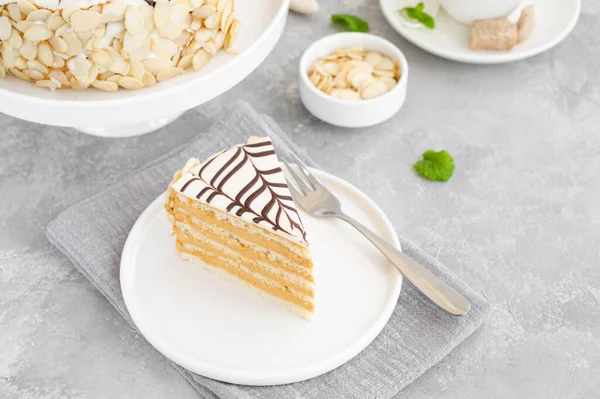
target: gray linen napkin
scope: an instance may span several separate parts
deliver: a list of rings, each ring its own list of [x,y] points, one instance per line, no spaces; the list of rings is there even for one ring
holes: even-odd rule
[[[473,309],[465,316],[460,318],[453,317],[438,309],[409,283],[404,283],[397,306],[389,322],[375,341],[352,360],[335,370],[314,379],[289,385],[270,387],[250,387],[223,383],[191,373],[175,364],[172,364],[203,397],[240,399],[247,398],[390,398],[443,358],[481,325],[489,309],[487,301],[452,274],[439,262],[402,237],[400,239],[403,250],[429,268],[432,272],[451,284],[470,300]],[[110,188],[67,209],[48,225],[47,234],[48,240],[67,256],[79,271],[97,288],[132,327],[136,328],[127,311],[120,291],[119,268],[121,252],[129,231],[140,214],[167,186],[175,170],[179,169],[189,157],[206,157],[222,149],[241,142],[251,135],[270,135],[279,153],[291,150],[302,156],[276,124],[267,117],[258,115],[247,103],[238,102],[211,127],[194,141],[169,153],[151,164],[141,173],[136,174]],[[314,165],[313,161],[304,156],[307,163]]]

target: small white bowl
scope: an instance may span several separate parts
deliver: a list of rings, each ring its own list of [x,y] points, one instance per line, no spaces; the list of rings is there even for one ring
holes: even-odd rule
[[[387,40],[372,34],[348,32],[329,35],[313,43],[303,54],[300,60],[299,73],[299,88],[301,100],[306,108],[316,117],[326,122],[337,126],[355,128],[372,126],[388,120],[400,110],[404,102],[406,95],[409,69],[405,56],[396,46]],[[309,79],[308,74],[311,65],[320,58],[330,55],[339,47],[362,47],[368,51],[377,51],[390,58],[399,60],[401,74],[400,79],[396,86],[382,96],[366,100],[354,101],[342,100],[324,93],[317,89]]]

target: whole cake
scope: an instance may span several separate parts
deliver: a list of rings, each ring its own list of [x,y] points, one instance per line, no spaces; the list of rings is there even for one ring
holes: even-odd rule
[[[54,89],[63,88],[84,89],[90,87],[105,91],[116,91],[120,88],[135,90],[178,76],[188,68],[199,70],[221,49],[228,51],[239,29],[239,22],[234,15],[234,0],[107,0],[0,0],[0,42],[1,46],[0,77],[11,74],[25,81],[35,82],[36,86]]]
[[[258,294],[268,298],[308,320],[314,312],[314,291],[313,266],[304,228],[286,182],[270,138],[251,137],[246,144],[238,145],[214,155],[201,163],[196,159],[190,159],[182,170],[177,171],[167,190],[165,208],[173,224],[173,231],[176,237],[176,249],[184,260],[200,264],[210,271],[245,285]]]

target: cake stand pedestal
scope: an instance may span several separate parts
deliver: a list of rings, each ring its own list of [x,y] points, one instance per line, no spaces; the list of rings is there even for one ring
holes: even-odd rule
[[[88,127],[86,128],[82,127],[74,128],[77,130],[84,133],[96,136],[107,137],[126,137],[142,135],[158,130],[170,124],[180,117],[185,112],[181,112],[176,114],[146,121],[115,126],[99,127]]]
[[[289,0],[261,0],[260,7],[251,1],[238,1],[235,6],[236,14],[241,23],[233,48],[241,53],[232,56],[221,51],[199,72],[189,71],[177,77],[137,91],[120,90],[111,94],[93,89],[79,90],[64,89],[53,91],[36,87],[31,83],[9,76],[0,82],[0,112],[28,121],[55,126],[71,127],[83,133],[106,137],[125,137],[142,135],[157,130],[171,123],[186,111],[210,100],[229,90],[253,72],[271,52],[282,34],[288,13]]]

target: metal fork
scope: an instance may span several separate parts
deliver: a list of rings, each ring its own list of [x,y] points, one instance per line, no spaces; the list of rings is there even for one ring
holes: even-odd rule
[[[380,237],[372,231],[351,217],[342,212],[339,200],[318,181],[311,173],[306,165],[294,154],[290,152],[290,156],[301,173],[302,178],[288,161],[282,160],[292,184],[288,185],[295,201],[306,211],[313,216],[338,218],[350,224],[360,232],[380,250],[400,272],[406,278],[435,304],[452,315],[461,316],[467,313],[470,309],[470,303],[466,298],[415,261]]]

